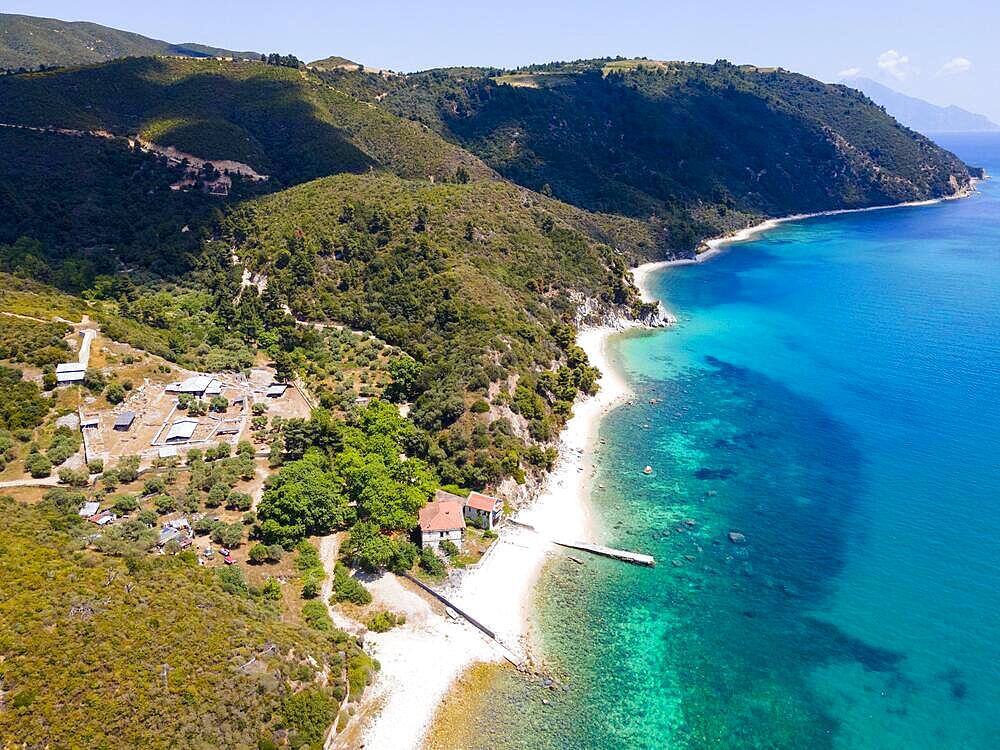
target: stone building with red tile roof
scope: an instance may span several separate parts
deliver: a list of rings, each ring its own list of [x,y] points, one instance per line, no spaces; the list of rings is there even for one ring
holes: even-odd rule
[[[448,540],[461,548],[465,529],[465,519],[461,498],[455,499],[436,499],[419,510],[419,522],[422,547],[429,547],[438,549],[442,541]]]
[[[464,508],[464,516],[480,528],[492,530],[502,517],[503,507],[502,503],[499,499],[477,492],[473,492],[465,499]]]

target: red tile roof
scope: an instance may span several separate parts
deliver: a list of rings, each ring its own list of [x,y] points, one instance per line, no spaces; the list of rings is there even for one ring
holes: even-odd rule
[[[495,510],[500,502],[498,499],[476,492],[472,492],[466,500],[466,504],[470,507],[485,512],[491,512]]]
[[[465,503],[465,498],[461,496],[448,492],[442,489],[439,489],[435,492],[434,501],[438,502],[445,501],[456,501],[464,505]]]
[[[421,531],[425,532],[442,531],[452,531],[458,529],[464,529],[465,525],[462,506],[458,500],[444,500],[429,503],[419,511],[419,520]]]

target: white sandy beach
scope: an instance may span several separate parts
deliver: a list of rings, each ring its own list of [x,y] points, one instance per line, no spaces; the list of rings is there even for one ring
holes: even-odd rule
[[[548,555],[554,550],[550,539],[601,541],[589,513],[589,484],[593,471],[589,455],[600,418],[631,395],[628,385],[606,356],[607,339],[621,330],[608,327],[581,330],[577,342],[587,353],[591,363],[602,372],[598,395],[576,402],[573,415],[560,436],[560,457],[536,500],[517,514],[516,520],[534,527],[537,533],[506,526],[499,539],[476,568],[465,573],[456,587],[443,592],[457,605],[495,631],[507,651],[466,623],[447,618],[389,574],[369,585],[378,603],[407,615],[407,625],[384,634],[369,634],[367,641],[383,667],[367,701],[378,711],[363,729],[365,750],[397,750],[420,747],[448,690],[461,673],[475,663],[530,656],[532,639],[529,618],[533,589]],[[690,259],[645,263],[631,271],[644,301],[653,303],[649,275],[666,267],[700,263],[718,255],[727,245],[746,241],[782,223],[812,217],[929,204],[936,200],[890,206],[841,210],[771,219],[706,243],[707,249]]]
[[[656,301],[650,291],[649,280],[650,274],[663,268],[696,264],[702,263],[720,254],[727,246],[752,240],[759,235],[784,223],[806,219],[856,213],[932,205],[946,201],[964,198],[975,192],[975,185],[980,180],[973,178],[968,187],[952,195],[940,198],[886,205],[849,209],[841,209],[802,214],[796,214],[778,218],[772,218],[723,236],[709,240],[704,243],[706,249],[698,253],[692,258],[683,258],[665,261],[655,261],[642,264],[632,270],[633,277],[644,302]]]
[[[534,526],[538,533],[506,526],[495,544],[476,568],[465,573],[456,589],[444,592],[460,607],[495,631],[517,659],[531,652],[528,619],[534,586],[547,556],[553,549],[550,538],[593,540],[595,531],[588,510],[589,482],[592,472],[588,456],[600,418],[630,395],[624,378],[611,366],[605,352],[608,338],[619,331],[612,328],[593,328],[579,332],[578,342],[602,374],[598,395],[579,401],[561,435],[559,461],[546,480],[538,499],[515,516],[518,521]],[[379,712],[362,733],[366,750],[397,750],[420,747],[438,707],[452,684],[465,669],[477,662],[504,660],[504,650],[466,623],[449,619],[433,610],[424,599],[403,586],[393,575],[386,575],[370,586],[373,595],[391,609],[407,613],[407,625],[384,634],[369,634],[367,641],[382,667],[369,699]]]

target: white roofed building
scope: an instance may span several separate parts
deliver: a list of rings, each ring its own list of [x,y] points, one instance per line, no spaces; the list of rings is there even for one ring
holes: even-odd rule
[[[187,417],[175,420],[171,426],[164,440],[167,443],[185,442],[191,439],[199,423],[196,418]]]
[[[85,368],[83,364],[79,362],[71,362],[69,363],[61,363],[56,366],[56,380],[58,384],[62,384],[83,381],[85,374]]]
[[[209,387],[214,382],[218,382],[209,376],[203,375],[199,375],[190,377],[182,381],[178,381],[168,384],[165,388],[166,392],[184,393],[202,395]]]

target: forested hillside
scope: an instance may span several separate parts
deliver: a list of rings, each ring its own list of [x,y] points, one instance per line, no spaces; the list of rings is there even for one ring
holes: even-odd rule
[[[284,186],[334,173],[388,170],[406,177],[453,179],[460,166],[472,178],[491,174],[477,158],[418,125],[357,100],[329,86],[303,69],[251,61],[193,60],[145,57],[127,59],[99,65],[0,78],[0,122],[34,126],[109,131],[117,135],[133,135],[207,159],[240,161]]]
[[[969,180],[963,163],[920,135],[901,126],[860,93],[843,86],[828,85],[787,71],[746,66],[599,60],[535,66],[512,72],[466,68],[437,70],[405,76],[386,76],[340,69],[321,73],[328,81],[401,116],[417,119],[472,151],[510,180],[589,210],[618,213],[665,225],[672,248],[689,249],[700,239],[756,217],[881,204],[949,195]]]
[[[256,52],[237,52],[195,43],[173,44],[89,22],[69,22],[55,19],[13,14],[0,14],[0,70],[25,68],[32,69],[42,66],[61,66],[94,63],[129,56],[154,55],[167,55],[191,57],[229,56],[244,57],[260,57]]]

